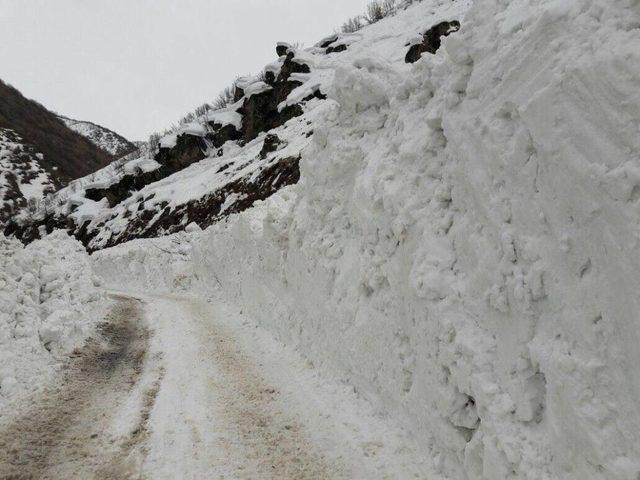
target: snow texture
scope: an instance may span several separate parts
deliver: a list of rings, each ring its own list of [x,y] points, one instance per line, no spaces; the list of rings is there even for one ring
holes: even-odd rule
[[[98,316],[93,313],[104,305],[103,297],[96,286],[98,279],[92,275],[88,256],[82,245],[62,232],[58,231],[25,247],[19,241],[0,236],[0,417],[4,409],[23,396],[34,391],[55,371],[60,358],[81,344],[92,328]]]

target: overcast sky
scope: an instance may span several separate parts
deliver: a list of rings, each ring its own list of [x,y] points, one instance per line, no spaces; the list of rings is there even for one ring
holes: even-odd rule
[[[145,140],[151,132],[164,129],[185,113],[203,102],[211,100],[237,75],[256,73],[266,64],[276,60],[275,45],[277,41],[302,42],[308,47],[329,34],[346,19],[364,11],[366,0],[0,0],[0,78],[52,110],[77,119],[90,120],[113,129],[133,140]]]

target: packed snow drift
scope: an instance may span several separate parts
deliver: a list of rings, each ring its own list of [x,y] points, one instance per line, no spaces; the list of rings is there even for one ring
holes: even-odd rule
[[[104,295],[97,287],[100,281],[92,273],[89,259],[83,246],[63,232],[58,231],[25,247],[17,240],[0,237],[0,414],[11,399],[21,397],[38,389],[56,369],[61,359],[76,347],[81,345],[99,319],[104,308]]]

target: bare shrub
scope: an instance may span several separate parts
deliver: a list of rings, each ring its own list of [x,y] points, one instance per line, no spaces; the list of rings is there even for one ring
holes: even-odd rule
[[[371,0],[367,6],[366,12],[364,16],[364,20],[369,24],[375,23],[381,20],[395,11],[396,7],[396,0]]]
[[[205,115],[206,113],[212,109],[211,105],[210,105],[206,103],[196,108],[194,112],[197,118]]]
[[[216,110],[222,109],[233,103],[234,96],[237,82],[237,78],[232,84],[228,86],[220,92],[212,104],[213,109]]]
[[[154,132],[149,136],[148,143],[148,152],[151,158],[153,158],[158,148],[162,134],[158,132]]]
[[[347,20],[342,26],[341,29],[342,33],[353,33],[359,31],[364,25],[362,16],[357,16]]]

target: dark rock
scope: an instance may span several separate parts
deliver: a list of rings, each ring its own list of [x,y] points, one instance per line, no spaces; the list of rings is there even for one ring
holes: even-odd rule
[[[244,90],[240,87],[237,85],[235,85],[234,92],[234,96],[233,100],[235,104],[237,102],[244,97]]]
[[[172,173],[183,169],[191,164],[201,160],[205,157],[205,153],[207,146],[203,138],[194,135],[182,134],[177,137],[176,145],[170,149],[161,149],[155,157],[155,160],[162,165],[168,166]]]
[[[243,105],[238,111],[243,117],[241,136],[242,140],[246,142],[250,141],[257,137],[261,132],[265,132],[282,125],[292,118],[301,115],[303,111],[300,105],[287,106],[278,112],[278,105],[285,100],[293,90],[302,84],[301,82],[288,80],[292,73],[310,73],[309,65],[295,61],[295,52],[289,51],[281,67],[280,72],[276,78],[265,76],[266,83],[269,83],[272,88],[245,99]]]
[[[167,177],[171,174],[168,167],[164,166],[150,172],[143,172],[139,174],[128,174],[124,176],[117,182],[105,188],[90,188],[85,190],[85,197],[96,202],[106,198],[110,207],[113,207],[122,201],[149,184]]]
[[[405,63],[415,63],[425,51],[434,55],[441,45],[441,38],[446,36],[459,30],[461,24],[455,20],[450,22],[442,22],[432,27],[423,34],[423,42],[411,46],[405,57]]]
[[[242,140],[247,142],[252,140],[262,133],[282,125],[292,118],[302,114],[302,108],[298,105],[288,106],[278,112],[278,105],[285,100],[292,91],[301,84],[300,82],[286,81],[275,83],[272,89],[253,95],[245,100],[242,107],[237,111],[243,115],[242,136]]]
[[[290,48],[290,46],[286,44],[278,44],[276,47],[276,52],[279,58],[287,54]]]
[[[273,85],[276,81],[276,77],[274,72],[270,71],[266,71],[264,74],[264,80],[266,84]]]
[[[148,172],[141,172],[125,175],[116,183],[104,188],[90,188],[85,191],[85,197],[95,201],[99,201],[106,198],[111,208],[149,184],[158,181],[199,161],[205,157],[206,145],[202,138],[184,134],[177,137],[176,146],[170,149],[161,149],[155,157],[156,161],[161,164],[161,168]]]
[[[294,61],[295,57],[293,52],[289,52],[282,66],[279,74],[275,82],[284,82],[288,80],[292,73],[310,73],[310,69],[308,65],[303,63],[299,63]]]
[[[314,90],[313,94],[309,95],[302,100],[304,102],[310,101],[314,98],[322,100],[326,100],[327,96],[324,94],[318,89],[317,89],[315,90]],[[310,122],[306,123],[310,125]]]
[[[213,146],[217,149],[221,147],[228,141],[235,141],[241,139],[241,133],[237,131],[234,125],[229,124],[223,125],[216,123],[210,122],[209,124],[213,131],[213,133],[207,133],[206,138],[212,142]]]
[[[338,40],[339,36],[338,35],[334,35],[330,37],[328,37],[321,42],[318,46],[320,47],[318,48],[326,48],[330,46],[330,45]]]
[[[326,54],[343,52],[347,50],[347,46],[344,44],[337,44],[339,45],[327,47]]]
[[[193,222],[197,223],[201,228],[206,228],[232,214],[240,212],[249,208],[258,200],[264,200],[284,186],[297,183],[300,177],[299,163],[300,157],[290,157],[278,160],[263,170],[255,177],[241,178],[204,197],[173,208],[165,205],[157,219],[151,223],[158,210],[146,210],[140,215],[131,220],[124,231],[112,236],[102,248],[107,248],[137,238],[149,238],[173,233],[183,230],[185,226]],[[97,231],[89,234],[81,240],[87,247],[89,251],[97,250],[90,245],[91,237],[97,235]],[[222,206],[231,194],[236,195],[236,201],[221,213]]]
[[[267,134],[264,141],[263,146],[260,152],[260,158],[265,159],[269,153],[276,151],[278,147],[282,142],[279,137],[275,134]]]

